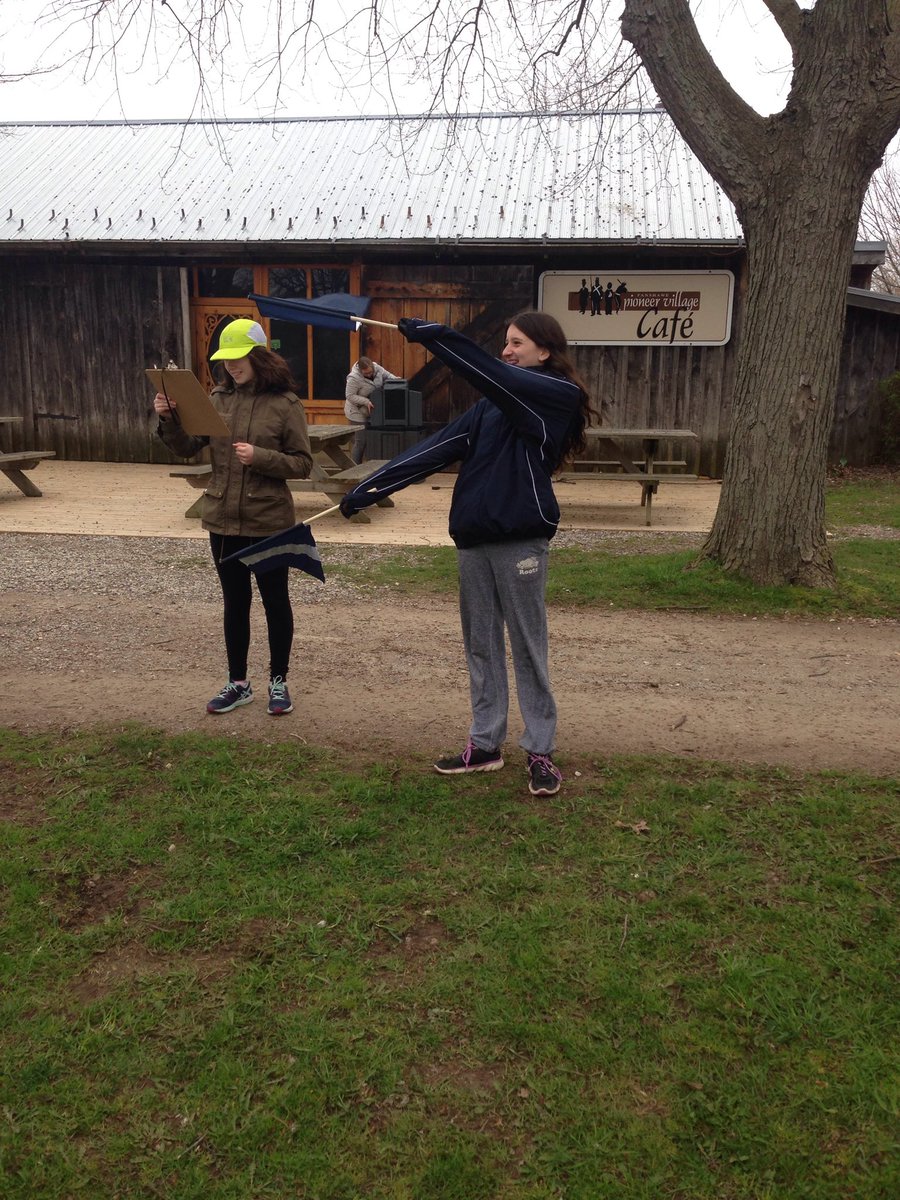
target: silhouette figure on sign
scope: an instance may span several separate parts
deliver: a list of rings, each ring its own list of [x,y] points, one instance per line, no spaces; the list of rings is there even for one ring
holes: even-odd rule
[[[604,306],[606,315],[612,315],[615,299],[611,282],[608,282],[604,294]]]
[[[590,293],[591,311],[592,316],[601,314],[601,310],[603,298],[603,289],[599,277],[595,277]]]

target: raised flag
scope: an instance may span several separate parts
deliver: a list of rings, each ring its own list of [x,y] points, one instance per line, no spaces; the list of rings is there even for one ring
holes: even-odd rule
[[[225,558],[223,562],[239,560],[257,575],[281,567],[288,567],[298,569],[325,582],[325,576],[320,554],[308,524],[300,523],[291,528],[267,538]]]
[[[274,297],[251,293],[247,297],[255,303],[260,313],[267,317],[325,328],[353,332],[357,327],[355,318],[363,318],[371,302],[369,298],[342,293],[327,294],[310,300],[302,300]]]

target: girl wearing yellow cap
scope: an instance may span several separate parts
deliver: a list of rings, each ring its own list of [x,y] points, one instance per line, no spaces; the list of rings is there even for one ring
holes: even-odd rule
[[[242,562],[223,560],[270,535],[291,527],[296,521],[293,499],[286,480],[310,476],[312,457],[304,409],[296,394],[288,362],[268,348],[266,335],[259,322],[243,318],[231,322],[222,330],[219,346],[210,359],[224,363],[224,381],[213,390],[210,397],[231,431],[231,438],[187,435],[179,420],[176,405],[163,394],[157,394],[153,405],[159,417],[158,436],[175,454],[188,459],[208,446],[213,475],[203,497],[202,525],[207,530],[224,600],[224,634],[229,676],[226,685],[206,704],[209,714],[224,714],[254,699],[248,675],[252,573]],[[293,711],[287,681],[294,626],[286,567],[255,576],[267,622],[270,665],[268,712],[275,717]]]

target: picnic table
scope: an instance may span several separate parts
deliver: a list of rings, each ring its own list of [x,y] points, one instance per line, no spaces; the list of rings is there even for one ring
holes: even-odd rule
[[[598,426],[585,429],[585,436],[595,457],[574,461],[567,470],[560,472],[557,478],[565,482],[588,478],[637,483],[641,486],[641,504],[646,510],[645,524],[650,527],[652,518],[652,501],[661,483],[696,482],[698,475],[687,472],[688,462],[684,457],[658,457],[661,446],[667,447],[665,453],[671,456],[670,446],[682,448],[699,440],[694,432],[684,429],[644,428],[623,428]]]
[[[24,495],[31,497],[38,497],[42,495],[41,490],[23,473],[37,467],[42,459],[55,457],[55,451],[26,451],[8,452],[0,451],[0,471],[7,476]],[[22,416],[0,416],[0,426],[22,422]]]
[[[313,456],[312,468],[308,478],[287,480],[291,492],[318,492],[326,496],[331,504],[338,504],[346,493],[384,464],[385,460],[372,460],[356,465],[346,450],[354,431],[350,425],[339,425],[310,425],[308,430]],[[169,476],[185,479],[193,488],[206,488],[211,477],[211,465],[199,464],[172,469]],[[202,496],[186,510],[185,517],[201,517]],[[368,523],[371,519],[364,510],[351,517],[354,522]],[[393,499],[387,497],[377,502],[379,507],[393,507]]]

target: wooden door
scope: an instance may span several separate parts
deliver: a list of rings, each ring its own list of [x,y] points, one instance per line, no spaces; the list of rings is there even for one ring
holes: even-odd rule
[[[194,372],[208,393],[215,384],[209,362],[209,356],[216,349],[221,331],[228,323],[236,319],[260,320],[255,305],[251,302],[233,298],[218,301],[194,300],[191,305],[192,337],[195,360]]]

